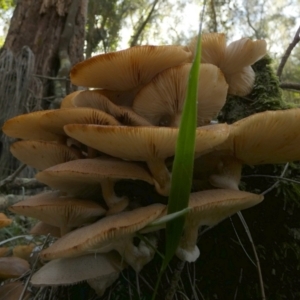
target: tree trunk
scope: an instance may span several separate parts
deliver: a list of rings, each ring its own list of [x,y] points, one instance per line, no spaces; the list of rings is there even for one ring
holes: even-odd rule
[[[83,50],[85,34],[85,23],[88,0],[23,0],[17,2],[4,45],[0,52],[0,80],[0,127],[8,119],[17,115],[34,110],[47,109],[52,101],[59,102],[72,87],[67,77],[71,66],[83,59]],[[7,176],[16,166],[9,154],[9,144],[13,141],[1,133],[0,155],[0,178]],[[63,77],[65,80],[52,80],[56,77]]]

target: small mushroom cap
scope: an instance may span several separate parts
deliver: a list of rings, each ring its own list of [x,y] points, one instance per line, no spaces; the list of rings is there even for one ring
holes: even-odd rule
[[[30,113],[17,116],[5,122],[2,129],[5,134],[11,137],[24,139],[39,140],[43,140],[52,141],[61,140],[62,136],[52,133],[46,130],[40,126],[40,121],[50,110],[44,111],[38,111]]]
[[[155,127],[141,127],[111,126],[72,124],[64,127],[67,134],[83,143],[100,151],[119,158],[140,161],[152,160],[156,158],[163,159],[174,155],[179,128]],[[196,144],[195,151],[198,153],[210,152],[215,146],[226,140],[229,134],[229,127],[226,123],[200,127],[196,128]]]
[[[120,242],[123,244],[123,239],[127,237],[131,237],[138,231],[157,218],[166,207],[162,204],[153,204],[146,207],[138,208],[132,211],[128,211],[106,217],[92,224],[73,231],[58,240],[48,248],[43,250],[40,254],[41,259],[48,260],[65,257],[74,257],[94,252],[104,253],[110,251],[116,247],[114,244]]]
[[[133,103],[133,110],[150,121],[153,125],[164,126],[178,127],[186,97],[188,78],[192,64],[184,64],[179,66],[168,69],[159,74],[149,83],[140,90]],[[201,64],[198,85],[198,126],[210,123],[211,119],[217,115],[225,103],[227,94],[228,85],[225,80],[224,76],[218,68],[211,64]]]
[[[61,237],[61,231],[59,227],[53,226],[40,221],[32,227],[29,233],[33,235],[43,235],[47,236],[49,234],[54,237]]]
[[[15,282],[10,282],[3,284],[5,285],[0,286],[0,300],[13,300],[20,299],[24,289],[24,286],[22,282],[18,281],[13,281]],[[22,300],[29,300],[31,296],[31,293],[27,290],[26,290],[22,297]]]
[[[110,158],[98,158],[94,159],[81,159],[72,161],[49,168],[37,174],[36,177],[39,181],[45,183],[51,187],[75,195],[90,197],[90,195],[96,195],[98,199],[101,192],[101,187],[100,182],[104,179],[109,179],[116,180],[127,179],[142,180],[148,182],[149,184],[153,184],[153,180],[151,176],[144,168],[137,164],[116,159]]]
[[[34,274],[31,279],[31,284],[35,286],[62,286],[71,285],[94,278],[101,278],[105,280],[115,274],[118,275],[122,270],[126,266],[119,254],[115,252],[111,252],[106,254],[93,254],[77,257],[56,259],[51,261],[45,265]]]
[[[9,255],[10,251],[10,248],[8,247],[0,247],[0,257],[4,257]]]
[[[25,245],[20,245],[14,246],[13,251],[13,255],[14,257],[18,257],[23,259],[27,261],[29,261],[29,259],[36,245],[32,243],[31,244]]]
[[[0,228],[2,228],[8,226],[12,223],[12,220],[5,215],[5,214],[0,212]]]
[[[25,140],[26,141],[18,141],[11,145],[10,150],[13,155],[22,162],[35,168],[39,170],[43,170],[58,164],[77,159],[82,158],[79,152],[71,148],[64,145],[53,142]]]
[[[299,152],[300,136],[299,128],[300,122],[300,109],[296,108],[282,111],[268,111],[255,114],[240,120],[231,125],[230,136],[226,142],[220,146],[220,150],[226,151],[245,164],[252,165],[281,163],[298,160],[300,159],[300,150]]]
[[[16,278],[21,276],[31,269],[30,268],[29,263],[25,260],[18,257],[1,257],[0,260],[0,279]]]
[[[77,107],[75,106],[77,105],[74,105],[73,101],[76,97],[78,95],[83,92],[82,90],[78,90],[78,91],[73,92],[69,94],[62,100],[60,108],[62,109],[67,108]]]
[[[91,124],[114,125],[119,125],[119,122],[114,118],[103,111],[91,108],[79,107],[74,108],[58,109],[44,114],[40,121],[40,124],[44,129],[57,135],[65,135],[63,128],[64,125],[71,124]]]
[[[133,89],[148,82],[157,74],[167,68],[178,65],[184,62],[191,56],[191,52],[185,48],[180,46],[151,46],[137,46],[121,51],[98,55],[79,63],[72,68],[70,75],[72,83],[76,85],[91,87],[95,87],[118,91],[125,91]]]
[[[89,200],[83,200],[60,196],[58,192],[46,192],[28,198],[15,204],[9,208],[13,212],[38,219],[53,226],[74,228],[94,221],[99,217],[105,214],[106,210],[102,208],[99,204]]]

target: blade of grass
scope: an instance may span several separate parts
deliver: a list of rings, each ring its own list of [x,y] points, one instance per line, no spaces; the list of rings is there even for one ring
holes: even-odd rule
[[[198,85],[201,56],[201,39],[202,23],[206,1],[204,1],[200,23],[195,57],[189,74],[187,94],[181,119],[176,147],[175,156],[172,171],[171,189],[168,204],[168,215],[185,209],[188,205],[192,181],[192,177],[194,161],[194,157],[195,141],[197,121],[197,105]],[[158,278],[152,299],[155,299],[161,277],[175,253],[180,241],[184,226],[185,216],[183,215],[167,223],[166,228],[166,246],[165,255]]]

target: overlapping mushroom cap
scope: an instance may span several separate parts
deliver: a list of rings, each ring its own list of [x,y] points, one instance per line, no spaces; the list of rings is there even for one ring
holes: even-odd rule
[[[179,127],[182,112],[187,91],[187,85],[191,64],[184,64],[179,66],[167,69],[159,74],[148,84],[139,91],[133,103],[133,110],[144,117],[154,125],[158,126]],[[212,119],[217,115],[225,103],[228,86],[222,73],[217,67],[211,64],[201,64],[198,86],[198,126],[209,124]]]
[[[250,93],[253,87],[255,76],[254,72],[250,65],[252,65],[266,54],[266,42],[262,40],[253,41],[247,38],[243,38],[233,42],[226,46],[225,35],[218,33],[208,33],[202,35],[202,62],[214,64],[220,68],[224,75],[229,86],[228,93],[233,95],[244,96]],[[190,42],[189,47],[194,54],[195,51],[195,38]]]
[[[175,153],[175,146],[178,134],[178,128],[156,127],[101,126],[73,124],[75,125],[68,125],[64,127],[67,134],[85,144],[110,155],[124,159],[136,161],[146,161],[150,170],[154,178],[157,191],[163,195],[168,195],[170,186],[170,174],[166,167],[164,162],[167,157],[172,157]],[[218,125],[198,127],[196,130],[196,144],[195,151],[199,155],[213,150],[218,145],[227,139],[229,132],[229,126],[226,124],[218,124]]]
[[[42,251],[40,255],[43,260],[50,260],[65,257],[74,257],[92,253],[106,253],[114,249],[116,250],[124,257],[125,261],[138,271],[140,270],[142,266],[149,261],[152,257],[149,257],[148,251],[145,252],[140,250],[133,245],[132,239],[136,232],[161,215],[165,209],[165,205],[159,204],[155,204],[145,207],[138,208],[132,211],[123,212],[115,215],[109,216],[98,221],[93,224],[84,227],[71,232],[61,238],[48,248]]]

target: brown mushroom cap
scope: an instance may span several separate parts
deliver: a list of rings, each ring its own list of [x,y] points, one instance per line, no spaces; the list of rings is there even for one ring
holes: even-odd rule
[[[204,63],[209,63],[219,67],[224,58],[226,46],[226,38],[225,34],[221,33],[205,33],[200,37],[202,38],[201,45],[201,62]],[[195,55],[196,45],[198,37],[196,35],[191,41],[188,46],[192,52],[194,57]]]
[[[133,110],[148,120],[154,125],[162,126],[179,127],[182,111],[186,97],[188,78],[190,72],[191,64],[185,64],[168,69],[159,74],[149,83],[140,90],[133,103]],[[225,103],[228,86],[222,73],[217,67],[211,64],[201,64],[198,85],[198,126],[208,124],[219,112]]]
[[[252,165],[281,163],[300,159],[300,152],[298,147],[300,143],[300,135],[299,131],[300,117],[300,109],[296,108],[282,111],[268,111],[255,114],[240,120],[231,125],[230,134],[229,138],[224,144],[220,145],[219,150],[223,151],[233,156],[244,164]]]
[[[61,102],[60,108],[62,109],[67,108],[69,108],[76,107],[73,102],[73,101],[76,97],[78,95],[84,91],[85,90],[79,90],[74,92],[73,92],[67,95]]]
[[[59,227],[53,226],[40,221],[31,228],[29,233],[33,235],[46,235],[50,234],[50,236],[57,237],[61,237],[61,231]]]
[[[176,253],[180,259],[192,262],[198,258],[200,252],[196,245],[198,236],[198,228],[203,225],[214,226],[226,218],[241,210],[251,207],[259,203],[263,200],[263,196],[241,191],[221,189],[216,190],[209,190],[193,193],[190,194],[189,206],[191,210],[186,217],[186,221],[185,225],[184,234],[181,240],[180,245]]]
[[[2,129],[5,134],[11,137],[24,139],[41,140],[54,141],[61,140],[62,136],[53,133],[48,131],[41,127],[39,122],[44,116],[46,114],[50,112],[50,109],[45,111],[38,111],[30,113],[17,116],[5,122]]]
[[[57,135],[64,135],[65,133],[62,126],[69,124],[86,124],[119,125],[119,122],[114,118],[103,111],[91,108],[81,107],[75,107],[73,108],[68,108],[55,110],[47,113],[42,116],[44,117],[40,119],[40,124],[44,129]]]
[[[155,185],[158,192],[163,195],[168,195],[170,186],[170,174],[166,167],[164,162],[167,157],[172,157],[175,153],[175,147],[179,130],[178,128],[156,127],[99,126],[91,125],[75,125],[68,125],[64,127],[67,134],[85,144],[110,155],[124,159],[138,161],[146,161],[149,168],[155,179]],[[227,139],[229,132],[229,126],[226,124],[209,125],[196,128],[196,144],[195,151],[199,155],[213,150],[215,146]]]
[[[126,265],[118,253],[114,252],[103,254],[91,254],[78,257],[64,258],[53,260],[46,264],[33,275],[31,279],[31,284],[35,286],[63,286],[75,284],[84,281],[96,278],[102,279],[104,281],[117,277],[122,270]]]
[[[72,83],[77,85],[102,88],[110,90],[123,91],[127,91],[135,88],[148,82],[157,74],[167,68],[178,65],[186,61],[192,55],[186,48],[179,46],[148,46],[137,46],[121,51],[98,55],[79,63],[72,68],[70,75]]]
[[[13,255],[14,257],[18,257],[23,259],[27,261],[29,261],[29,259],[36,245],[32,243],[31,244],[25,245],[18,245],[14,246],[13,251]]]
[[[12,220],[5,215],[5,214],[0,212],[0,228],[2,228],[8,226],[12,223]]]
[[[0,279],[16,278],[21,276],[31,269],[30,268],[29,263],[25,260],[18,257],[1,257],[0,260]]]
[[[97,158],[95,159],[83,159],[72,161],[49,168],[37,174],[36,177],[41,182],[45,183],[51,187],[66,192],[71,195],[90,198],[90,197],[99,199],[99,195],[102,193],[104,199],[109,208],[113,208],[116,204],[117,211],[112,210],[111,213],[122,210],[128,205],[128,199],[125,197],[117,197],[114,192],[114,181],[125,179],[142,180],[148,182],[149,184],[153,184],[153,180],[149,173],[144,168],[137,164],[116,159],[110,158]]]
[[[106,217],[92,224],[73,231],[58,240],[48,248],[43,250],[40,254],[41,259],[48,260],[65,257],[74,257],[91,253],[105,253],[114,249],[118,251],[130,265],[137,263],[138,257],[135,257],[136,254],[132,251],[136,250],[132,243],[132,239],[135,233],[157,218],[167,206],[160,204],[153,204],[146,207],[138,208],[132,211],[128,211]]]
[[[98,204],[92,201],[60,196],[58,192],[46,192],[28,198],[15,204],[9,208],[13,212],[38,219],[50,225],[60,227],[63,235],[64,234],[72,229],[94,221],[99,217],[105,214],[106,210],[104,209]]]
[[[81,156],[79,152],[71,148],[64,145],[53,142],[25,140],[26,141],[18,141],[11,145],[10,150],[13,155],[22,162],[35,168],[41,170],[48,168],[54,165],[81,158]]]

